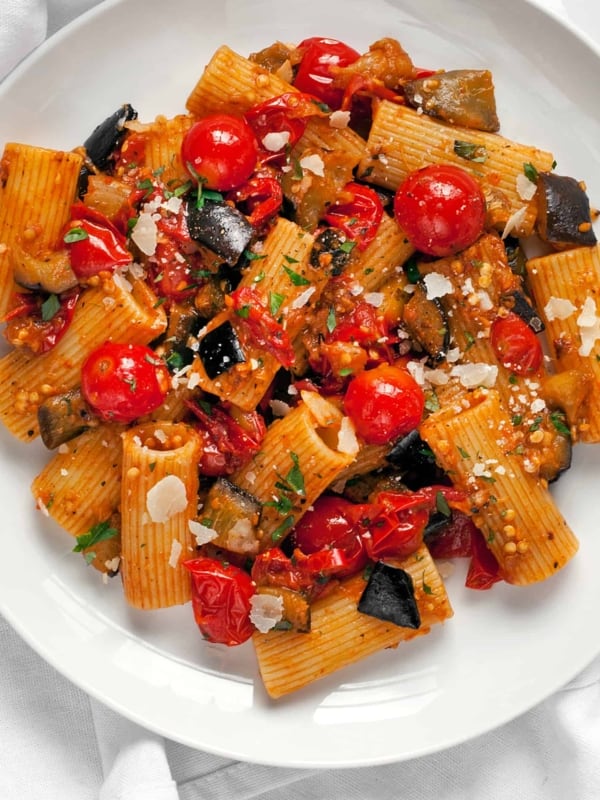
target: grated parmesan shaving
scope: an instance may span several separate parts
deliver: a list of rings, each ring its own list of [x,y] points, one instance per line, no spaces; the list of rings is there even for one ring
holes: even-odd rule
[[[453,291],[453,286],[451,281],[446,277],[438,273],[433,272],[426,275],[423,280],[426,288],[426,295],[429,300],[439,298],[452,293]]]
[[[527,206],[523,206],[512,214],[508,219],[502,234],[501,238],[504,239],[512,233],[512,231],[517,230],[522,226],[527,212]]]
[[[490,365],[483,362],[474,363],[460,364],[454,366],[451,371],[451,375],[458,378],[460,383],[467,388],[474,388],[480,386],[490,388],[494,386],[497,378],[498,368],[496,365]]]
[[[534,196],[537,190],[537,185],[533,182],[523,173],[519,173],[516,180],[516,189],[519,196],[522,200],[527,201],[531,200]]]
[[[272,629],[283,617],[283,599],[280,595],[262,594],[257,593],[250,598],[251,609],[250,614],[250,620],[260,633],[265,633]]]
[[[329,123],[330,127],[337,129],[342,129],[348,127],[350,120],[351,112],[349,111],[335,110],[337,111],[332,112],[329,118]]]
[[[574,313],[577,309],[571,301],[567,299],[551,296],[543,310],[548,322],[557,319],[562,320],[566,319]]]
[[[321,157],[314,153],[313,155],[309,155],[302,158],[299,163],[302,169],[311,172],[320,177],[324,177],[324,163]]]
[[[293,300],[291,304],[290,303],[292,309],[298,309],[304,307],[308,302],[313,294],[315,293],[316,289],[314,286],[310,286]]]
[[[357,454],[359,450],[359,446],[354,426],[350,418],[344,416],[341,421],[338,436],[338,451],[346,454],[353,455]]]
[[[270,132],[265,135],[261,141],[262,144],[265,149],[270,152],[278,152],[286,147],[290,139],[290,135],[289,131],[280,131],[276,132]]]
[[[151,214],[143,211],[139,216],[136,224],[131,234],[131,238],[141,252],[148,256],[155,255],[157,244],[157,226]]]
[[[170,567],[175,568],[177,567],[181,553],[183,548],[181,542],[173,538],[172,542],[170,555],[168,563]]]
[[[203,524],[195,520],[189,520],[188,525],[189,530],[195,538],[198,546],[201,546],[213,540],[218,536],[218,532],[214,529]]]
[[[146,507],[149,515],[152,521],[160,523],[165,522],[176,514],[184,511],[187,506],[187,499],[185,486],[182,480],[178,477],[174,475],[167,475],[159,481],[147,492],[146,499]]]

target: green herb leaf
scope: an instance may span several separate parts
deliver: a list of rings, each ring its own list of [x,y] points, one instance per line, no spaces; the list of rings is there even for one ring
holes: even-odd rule
[[[411,257],[404,263],[403,268],[406,275],[408,279],[411,284],[415,284],[419,282],[421,276],[418,268],[418,264],[416,258]]]
[[[523,171],[525,175],[531,182],[536,183],[538,179],[538,172],[534,165],[529,162],[523,164]]]
[[[452,513],[445,496],[442,491],[437,491],[435,501],[437,511],[447,518],[451,517]]]
[[[299,273],[284,265],[283,268],[293,284],[297,286],[303,286],[310,285],[310,281]]]
[[[550,419],[553,425],[558,432],[565,436],[570,438],[571,432],[566,420],[566,416],[563,412],[559,411],[555,411],[550,414]]]
[[[236,314],[240,317],[244,319],[248,319],[250,312],[250,307],[249,305],[245,305],[236,310]]]
[[[294,522],[294,516],[289,516],[272,532],[271,537],[272,541],[275,543],[281,540],[284,536],[287,531],[293,526]]]
[[[335,330],[337,324],[335,310],[333,306],[331,306],[328,313],[326,324],[328,332],[331,333]]]
[[[64,235],[63,240],[66,244],[70,244],[90,238],[87,231],[81,227],[72,228]]]
[[[345,253],[351,253],[356,246],[356,241],[351,240],[347,240],[339,245],[339,250]],[[367,270],[364,271],[367,273]]]
[[[46,300],[45,299],[41,306],[42,321],[50,321],[60,309],[60,301],[56,294],[50,294]]]
[[[297,454],[291,451],[290,456],[293,463],[293,466],[288,473],[286,477],[287,482],[298,495],[305,495],[305,486],[303,474],[299,466],[299,458]]]
[[[88,532],[76,537],[77,544],[73,547],[73,552],[80,552],[102,541],[115,537],[119,533],[116,529],[111,527],[109,521],[107,520],[94,525]]]
[[[467,459],[470,458],[469,453],[461,447],[457,446],[459,453],[463,459]]]
[[[488,157],[487,148],[483,145],[460,140],[455,140],[453,149],[455,154],[464,159],[479,163],[484,163]]]
[[[433,595],[433,591],[431,587],[426,583],[425,578],[425,572],[424,570],[422,580],[422,584],[423,592],[428,595]]]
[[[285,299],[285,295],[279,293],[271,292],[269,295],[269,307],[271,314],[275,317]]]

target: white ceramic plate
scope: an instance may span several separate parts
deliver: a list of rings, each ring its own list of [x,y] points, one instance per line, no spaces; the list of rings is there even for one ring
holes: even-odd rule
[[[325,766],[366,765],[410,758],[467,740],[517,716],[567,682],[600,651],[598,626],[600,542],[595,525],[600,448],[578,446],[573,469],[559,481],[555,491],[560,507],[581,540],[581,552],[563,572],[542,585],[522,589],[499,585],[486,594],[463,589],[464,569],[460,566],[447,583],[456,617],[423,639],[379,654],[279,703],[269,702],[258,678],[251,646],[230,649],[204,644],[196,630],[189,607],[142,613],[126,608],[117,579],[107,586],[71,552],[72,540],[35,510],[27,485],[47,457],[40,445],[20,446],[4,431],[0,433],[3,574],[0,584],[0,609],[40,654],[83,689],[133,720],[180,742],[227,756],[278,765]],[[304,0],[301,4],[280,0],[171,0],[126,0],[106,3],[48,42],[0,87],[0,144],[13,140],[65,149],[77,146],[100,120],[126,100],[146,119],[181,112],[188,93],[213,50],[224,42],[246,54],[275,40],[298,41],[309,35],[332,35],[363,49],[385,34],[399,38],[420,66],[492,68],[504,134],[555,151],[559,172],[586,179],[591,197],[600,204],[600,120],[594,76],[600,68],[599,54],[552,19],[521,0],[388,0]]]

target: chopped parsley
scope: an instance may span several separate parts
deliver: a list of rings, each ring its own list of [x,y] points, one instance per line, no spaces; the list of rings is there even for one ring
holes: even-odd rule
[[[52,319],[60,309],[60,301],[56,294],[50,294],[46,300],[45,299],[41,306],[42,321],[48,321]]]
[[[63,240],[66,244],[70,244],[90,238],[89,237],[88,232],[84,228],[80,227],[71,228],[64,236]]]
[[[479,163],[484,163],[488,157],[487,148],[483,145],[460,140],[455,140],[453,149],[455,154],[460,157],[467,160]]]

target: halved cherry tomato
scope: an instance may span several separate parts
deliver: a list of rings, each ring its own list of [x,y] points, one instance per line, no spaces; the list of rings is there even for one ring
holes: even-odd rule
[[[430,535],[425,535],[425,540],[430,553],[433,558],[446,559],[458,557],[470,557],[472,553],[472,537],[479,532],[472,519],[463,512],[453,509],[451,518],[444,526]]]
[[[133,258],[126,246],[126,239],[109,219],[99,212],[79,202],[71,207],[71,220],[65,232],[65,240],[70,252],[71,267],[78,278],[86,279],[104,270],[111,271],[119,267],[127,266],[132,263]]]
[[[244,116],[246,120],[254,132],[259,146],[259,159],[263,163],[279,162],[297,142],[304,132],[308,119],[313,116],[325,116],[326,112],[319,106],[319,100],[311,95],[301,92],[288,92],[269,99],[249,109]]]
[[[336,66],[343,67],[347,66],[355,61],[360,57],[360,53],[341,41],[334,39],[322,37],[313,37],[303,40],[297,47],[303,54],[293,84],[300,91],[316,96],[334,110],[339,109],[343,101],[344,89],[333,86],[334,75],[331,68]]]
[[[170,386],[170,375],[165,363],[149,348],[143,345],[123,344],[107,341],[89,355],[82,365],[81,376],[81,390],[85,400],[97,415],[105,421],[128,423],[143,415],[151,412],[161,405]]]
[[[215,559],[207,558],[199,558],[183,562],[185,567],[191,573],[192,585],[192,606],[195,620],[203,636],[209,641],[234,646],[242,643],[249,639],[255,630],[250,620],[251,598],[255,593],[255,588],[250,575],[240,568],[231,564],[225,564]]]
[[[250,177],[256,166],[258,151],[256,139],[251,128],[243,118],[227,114],[215,114],[206,117],[195,123],[184,136],[181,149],[181,158],[193,180],[199,181],[208,189],[219,191],[227,191],[241,185]]]
[[[359,250],[364,250],[376,236],[383,214],[383,205],[377,193],[369,187],[355,182],[350,182],[344,187],[341,199],[329,206],[324,216],[324,220],[329,224],[340,229],[356,242]]]
[[[472,555],[465,582],[465,586],[472,589],[483,590],[489,589],[495,583],[502,580],[499,564],[490,550],[487,546],[482,533],[477,528],[472,537]]]
[[[370,526],[370,536],[365,541],[368,554],[374,560],[390,557],[404,557],[414,552],[422,543],[425,530],[431,514],[437,507],[439,495],[443,496],[445,502],[449,505],[464,504],[467,499],[463,493],[451,487],[440,485],[432,485],[413,491],[402,492],[394,491],[384,491],[377,494],[375,501],[381,510]]]
[[[399,187],[394,198],[394,214],[397,221],[417,250],[434,256],[443,257],[457,253],[474,243],[483,232],[486,212],[485,198],[476,179],[462,168],[449,164],[428,165],[410,174]]]
[[[280,183],[276,178],[255,176],[238,188],[228,193],[227,199],[240,206],[243,213],[245,213],[251,225],[258,229],[270,221],[279,211],[283,202],[283,191]]]
[[[424,392],[407,370],[386,363],[372,369],[363,371],[350,381],[344,399],[344,409],[354,424],[357,432],[367,444],[384,444],[410,432],[417,427],[421,420],[424,409]]]
[[[46,298],[34,293],[28,294],[20,293],[15,296],[16,305],[4,316],[3,320],[7,323],[4,334],[8,341],[27,346],[31,351],[37,354],[49,351],[59,342],[66,332],[72,320],[76,305],[81,292],[78,287],[58,295],[52,295]],[[50,301],[52,306],[47,306]]]
[[[248,287],[243,287],[236,290],[226,297],[226,304],[230,306],[238,316],[239,325],[247,332],[250,338],[256,345],[265,349],[273,355],[283,366],[288,368],[294,363],[295,354],[286,330],[280,325],[270,312],[262,298],[258,292]]]
[[[320,551],[336,549],[341,551],[347,560],[338,576],[342,577],[353,574],[361,569],[367,563],[367,557],[362,536],[368,528],[371,519],[379,514],[380,508],[371,504],[355,504],[342,497],[331,495],[322,495],[300,519],[289,536],[302,553],[309,555]]]
[[[198,421],[196,426],[203,440],[203,450],[199,465],[201,474],[212,476],[220,476],[229,475],[244,464],[259,450],[266,431],[264,419],[256,412],[244,412],[244,426],[234,419],[226,410],[215,405],[205,410],[195,403],[187,401],[187,405]]]
[[[500,362],[508,369],[519,375],[527,375],[535,372],[540,368],[543,358],[543,351],[540,341],[534,332],[524,320],[512,311],[505,316],[496,318],[492,324],[490,334],[490,341],[493,349]]]

